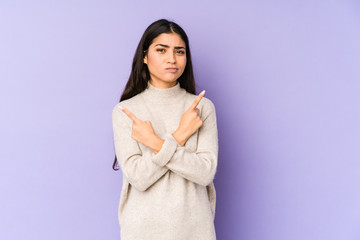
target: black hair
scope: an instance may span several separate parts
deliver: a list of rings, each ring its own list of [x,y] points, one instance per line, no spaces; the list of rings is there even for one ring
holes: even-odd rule
[[[189,42],[188,38],[185,32],[179,25],[174,22],[165,19],[161,19],[156,21],[149,25],[143,34],[141,39],[137,47],[133,60],[131,73],[119,101],[120,102],[124,100],[129,99],[145,90],[148,84],[148,80],[150,79],[150,74],[147,66],[142,59],[147,55],[149,47],[153,41],[156,37],[163,33],[177,33],[185,43],[186,57],[186,64],[183,74],[176,80],[180,83],[180,87],[184,88],[188,93],[196,94],[195,83],[191,58]],[[112,168],[115,170],[118,170],[117,165],[117,158],[115,153],[115,157]]]

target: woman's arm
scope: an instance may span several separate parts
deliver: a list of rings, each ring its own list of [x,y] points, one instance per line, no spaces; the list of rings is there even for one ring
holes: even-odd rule
[[[140,191],[144,191],[147,189],[169,170],[168,168],[156,165],[152,160],[150,156],[148,157],[143,156],[142,152],[137,141],[132,138],[132,130],[128,123],[124,121],[122,112],[118,107],[114,107],[112,114],[112,118],[114,138],[114,142],[115,150],[118,162],[121,168],[124,175],[130,184],[134,187]]]
[[[203,124],[198,130],[198,136],[196,152],[190,152],[183,147],[178,143],[173,134],[168,133],[165,135],[164,144],[161,149],[153,158],[152,161],[160,166],[165,166],[170,169],[170,170],[187,179],[198,184],[205,186],[209,185],[213,180],[217,169],[218,151],[218,134],[216,116],[214,104],[209,100],[202,110],[203,114]]]

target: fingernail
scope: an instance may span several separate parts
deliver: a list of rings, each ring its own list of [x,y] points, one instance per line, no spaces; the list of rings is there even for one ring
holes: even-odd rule
[[[203,94],[205,93],[205,90],[204,90],[200,93]]]
[[[119,107],[122,111],[123,109],[123,107],[119,105]]]

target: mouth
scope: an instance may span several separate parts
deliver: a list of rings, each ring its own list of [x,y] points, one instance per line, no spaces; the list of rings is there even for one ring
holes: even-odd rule
[[[177,72],[178,70],[178,68],[165,68],[166,71],[173,72]]]

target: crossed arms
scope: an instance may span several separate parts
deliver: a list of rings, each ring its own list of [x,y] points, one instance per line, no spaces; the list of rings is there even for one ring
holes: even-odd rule
[[[195,152],[188,151],[184,146],[186,141],[182,141],[181,138],[186,140],[190,137],[177,137],[181,134],[176,135],[176,131],[173,133],[168,132],[164,135],[164,139],[157,137],[159,145],[154,144],[154,140],[152,147],[147,139],[141,139],[138,135],[138,140],[134,140],[134,131],[124,118],[129,117],[133,120],[133,126],[136,120],[131,117],[122,109],[117,106],[114,108],[112,114],[115,150],[118,161],[124,175],[131,185],[140,191],[145,191],[168,171],[171,171],[188,180],[203,186],[207,186],[212,182],[216,172],[218,153],[218,137],[216,115],[214,104],[210,100],[206,99],[206,104],[203,105],[201,125],[194,131],[198,130],[197,148]],[[147,145],[152,151],[142,153],[138,142],[146,143],[147,140]],[[196,128],[194,121],[188,121],[194,129]],[[142,122],[142,124],[147,124],[150,136],[151,131],[149,123]],[[194,106],[193,110],[196,111],[196,107],[198,103],[191,105],[190,109]],[[192,134],[190,129],[187,133]],[[182,133],[187,131],[183,130]]]

